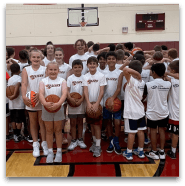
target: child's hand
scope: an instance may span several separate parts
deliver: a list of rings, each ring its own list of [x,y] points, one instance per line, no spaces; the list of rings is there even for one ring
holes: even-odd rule
[[[148,64],[151,65],[154,63],[153,59],[151,59],[146,62],[150,63]]]
[[[92,110],[96,113],[98,110],[99,104],[97,104],[97,101],[96,103],[92,105]]]
[[[88,104],[87,105],[87,111],[92,110],[92,104],[90,103]]]
[[[76,100],[74,98],[70,97],[69,100],[72,105],[76,105]]]
[[[52,110],[53,102],[47,102],[43,105],[50,110]]]
[[[25,97],[23,97],[23,100],[24,104],[28,106],[29,108],[32,104],[31,103],[31,100],[29,98]]]
[[[81,99],[77,100],[76,101],[76,105],[77,107],[80,106],[83,100]]]
[[[111,111],[113,110],[114,101],[113,97],[110,97],[108,101],[107,102],[108,109]]]
[[[13,94],[12,96],[8,96],[9,99],[11,100],[15,99],[12,97],[14,97]]]
[[[39,93],[36,93],[32,96],[34,96],[33,99],[33,100],[36,104],[39,100]]]
[[[59,108],[61,105],[58,103],[53,103],[51,107],[51,110],[55,110]]]

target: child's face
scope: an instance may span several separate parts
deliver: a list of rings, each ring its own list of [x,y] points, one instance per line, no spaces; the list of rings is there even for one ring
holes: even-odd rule
[[[80,65],[74,65],[73,68],[74,74],[77,76],[81,75],[81,73],[83,69],[84,68]]]
[[[64,55],[63,55],[62,51],[57,51],[56,50],[55,55],[56,62],[60,62],[64,60],[63,59]]]
[[[97,69],[98,65],[96,62],[91,62],[87,64],[88,69],[89,67],[89,72],[91,73],[96,72],[96,67]]]
[[[34,65],[40,65],[41,57],[41,56],[40,52],[31,52],[30,56],[30,60],[33,66]]]
[[[78,52],[84,52],[85,50],[85,44],[81,44],[83,43],[80,41],[78,41],[76,45],[76,48]]]
[[[47,45],[47,54],[51,55],[54,54],[54,46],[52,45]]]
[[[104,68],[106,64],[106,59],[102,57],[100,57],[99,60],[100,68]]]
[[[115,65],[117,61],[115,56],[108,56],[107,59],[107,63],[109,67],[111,67],[115,66]]]
[[[47,66],[47,73],[50,79],[56,79],[58,75],[59,71],[59,69],[57,65],[55,64],[51,64]]]

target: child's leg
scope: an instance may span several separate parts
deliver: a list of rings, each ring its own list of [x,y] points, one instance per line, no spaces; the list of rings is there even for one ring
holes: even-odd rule
[[[176,134],[172,134],[172,147],[175,148],[176,148],[178,143],[179,135]]]
[[[40,128],[42,141],[46,141],[46,129],[44,123],[44,122],[41,117],[42,115],[42,111],[40,111],[42,110],[38,111],[38,119]]]
[[[133,149],[133,145],[135,140],[135,133],[129,133],[128,136],[128,140],[127,149],[132,150]]]
[[[165,128],[163,127],[159,127],[160,141],[160,147],[162,151],[164,149],[165,139]]]
[[[142,130],[138,130],[138,134],[137,132],[138,138],[138,147],[143,149],[144,145],[145,136],[144,135],[144,131]]]
[[[52,149],[53,147],[53,138],[54,126],[53,121],[44,121],[45,126],[46,130],[46,139],[48,147],[48,149]]]
[[[119,119],[114,119],[115,132],[115,136],[118,137],[119,137],[119,136],[121,129],[121,120]]]
[[[96,140],[96,146],[100,146],[101,140],[101,126],[99,125],[94,125],[94,129]]]
[[[112,119],[105,119],[104,122],[105,122],[107,126],[107,130],[108,136],[109,138],[113,136],[113,132],[112,123]]]
[[[74,118],[70,118],[71,132],[72,140],[75,140],[76,138],[76,120],[78,119]]]
[[[22,123],[16,123],[17,133],[18,137],[19,136],[21,131],[22,125]]]
[[[6,119],[6,135],[9,135],[9,128],[10,116],[7,116]]]
[[[56,142],[57,148],[62,148],[62,121],[54,121],[54,133],[55,131]]]
[[[83,118],[77,118],[78,128],[78,139],[81,139],[82,138],[83,126]]]
[[[152,149],[153,151],[157,151],[157,128],[152,128],[150,129],[151,135],[151,143]]]

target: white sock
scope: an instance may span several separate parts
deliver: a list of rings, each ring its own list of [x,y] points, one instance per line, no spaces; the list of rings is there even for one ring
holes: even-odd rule
[[[57,148],[57,152],[62,152],[62,148]]]
[[[93,142],[96,143],[96,138],[97,137],[93,136]]]
[[[130,153],[132,153],[132,149],[128,149],[127,147],[127,152]]]
[[[160,152],[164,152],[164,149],[159,149]]]
[[[53,153],[53,148],[49,148],[48,151]]]
[[[102,139],[96,139],[96,146],[100,146],[101,140]]]
[[[173,153],[176,153],[176,148],[171,147]]]
[[[138,147],[138,151],[143,151],[143,148]]]

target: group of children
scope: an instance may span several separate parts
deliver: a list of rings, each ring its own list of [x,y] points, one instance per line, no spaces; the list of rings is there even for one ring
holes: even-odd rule
[[[15,141],[20,141],[21,137],[20,132],[22,124],[26,122],[24,108],[28,113],[30,126],[29,128],[33,141],[33,157],[40,157],[40,144],[38,140],[39,127],[41,135],[43,154],[47,156],[46,163],[62,162],[62,135],[66,119],[66,112],[70,121],[72,139],[67,150],[73,150],[78,146],[81,148],[87,148],[82,136],[84,119],[90,127],[92,134],[92,145],[89,149],[95,158],[101,156],[101,137],[102,129],[106,131],[109,141],[106,152],[111,153],[122,154],[128,160],[132,160],[134,154],[141,158],[148,157],[154,159],[165,159],[166,155],[164,149],[166,128],[172,135],[172,147],[167,153],[172,159],[176,159],[176,149],[178,141],[179,129],[179,61],[176,48],[167,50],[167,46],[155,46],[153,51],[143,51],[134,46],[131,42],[116,45],[112,44],[105,48],[101,49],[99,43],[95,44],[91,41],[87,43],[82,39],[78,39],[75,43],[76,54],[70,57],[68,64],[63,61],[64,53],[61,48],[55,48],[52,42],[47,43],[44,52],[34,48],[28,51],[24,50],[19,53],[19,61],[15,60],[13,54],[9,53],[10,47],[6,51],[6,71],[12,76],[7,82],[7,86],[14,85],[15,87],[14,96],[8,97],[7,106],[7,127],[9,123],[8,117],[10,109],[10,118],[16,139],[14,138]],[[124,131],[127,136],[127,149],[122,152],[119,142],[119,138],[121,129],[121,122],[124,118]],[[148,134],[147,129],[150,129],[152,150],[144,153],[144,144]],[[31,100],[26,97],[27,91],[35,91],[34,101],[38,103],[35,107],[31,107]],[[50,102],[46,102],[45,98],[50,94],[55,94],[61,99],[56,103]],[[102,108],[102,115],[97,118],[91,118],[85,113],[92,112],[97,113],[100,104]],[[119,111],[113,112],[115,97],[121,100],[122,106]],[[54,160],[53,145],[53,137],[54,133],[56,138],[57,152]],[[81,98],[77,100],[71,97],[71,92],[76,92],[80,94]],[[157,151],[157,131],[160,136],[160,149]],[[138,138],[138,148],[133,150],[136,133]],[[73,107],[68,104],[66,100],[76,106]],[[53,111],[57,109],[57,111],[53,113],[46,110]],[[78,125],[78,135],[76,134]],[[7,140],[8,138],[8,129],[7,131]]]

